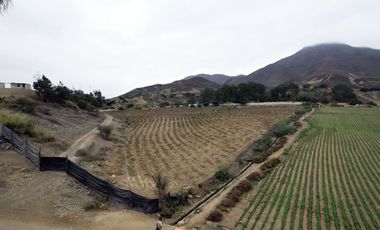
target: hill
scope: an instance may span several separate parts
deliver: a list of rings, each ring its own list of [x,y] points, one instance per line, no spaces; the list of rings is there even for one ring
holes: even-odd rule
[[[258,70],[246,76],[234,78],[226,83],[231,84],[237,84],[251,81],[261,83],[271,88],[283,83],[293,81],[300,82],[317,80],[319,82],[324,81],[329,84],[347,83],[350,84],[350,78],[361,79],[374,79],[380,82],[380,50],[365,48],[352,47],[345,44],[322,44],[304,48],[292,55]]]
[[[211,74],[213,75],[207,74],[197,74],[199,75],[195,75],[189,76],[183,79],[186,80],[191,79],[196,77],[200,77],[216,83],[222,85],[228,81],[229,81],[236,77],[244,77],[244,75],[232,76],[230,76],[222,74]]]
[[[193,78],[176,81],[168,84],[158,84],[141,88],[135,89],[125,94],[118,98],[119,99],[127,101],[134,104],[155,106],[161,103],[186,103],[190,100],[194,100],[194,98],[198,96],[203,89],[208,88],[217,88],[221,86],[216,83],[201,77],[193,77]]]

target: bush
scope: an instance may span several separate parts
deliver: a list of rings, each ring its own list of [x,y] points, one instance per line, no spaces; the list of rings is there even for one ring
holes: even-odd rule
[[[266,162],[262,165],[260,166],[260,170],[264,171],[268,171],[266,170],[271,169],[276,166],[280,163],[280,159],[276,158],[274,158]]]
[[[280,137],[284,136],[288,134],[294,133],[296,130],[293,124],[288,120],[284,120],[279,122],[274,126],[273,131],[273,132],[276,137]]]
[[[49,134],[46,130],[36,128],[34,122],[30,119],[20,114],[15,114],[9,115],[2,113],[0,113],[0,123],[2,123],[12,130],[18,134],[25,135],[36,139],[36,141],[43,142],[50,142],[55,140],[55,138]]]
[[[10,102],[9,107],[13,109],[19,110],[25,113],[27,113],[34,114],[36,110],[36,103],[33,101],[29,99],[25,98],[18,98]]]
[[[264,175],[260,172],[253,172],[249,175],[248,175],[246,179],[252,182],[261,180],[262,179]]]
[[[108,140],[109,140],[112,132],[112,127],[110,126],[104,126],[100,125],[98,126],[99,134],[103,139]]]
[[[207,220],[214,222],[219,222],[223,219],[223,215],[220,211],[216,210],[215,210],[209,214],[207,218]]]
[[[134,108],[136,106],[132,103],[129,103],[127,106],[127,108]]]
[[[220,181],[222,182],[226,181],[231,178],[231,176],[229,172],[229,166],[228,162],[226,162],[219,165],[218,166],[218,170],[215,172],[214,177],[215,178]]]
[[[1,123],[5,124],[6,126],[14,131],[19,134],[24,134],[29,136],[34,137],[36,133],[34,123],[29,119],[25,116],[19,114],[7,115],[2,113],[1,115],[0,113],[1,119],[0,117]]]
[[[77,103],[78,107],[85,110],[89,108],[89,103],[87,101],[83,100],[79,100]]]
[[[244,180],[241,181],[236,187],[237,189],[243,193],[245,193],[251,190],[252,188],[251,183],[248,181],[244,179]]]
[[[262,152],[267,150],[271,145],[273,141],[273,139],[269,133],[265,133],[258,141],[257,140],[253,146],[253,151],[258,152]]]

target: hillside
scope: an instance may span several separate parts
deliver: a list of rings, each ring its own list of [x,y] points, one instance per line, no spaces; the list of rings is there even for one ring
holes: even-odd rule
[[[31,90],[17,89],[0,89],[0,122],[5,122],[11,119],[13,124],[17,126],[23,137],[36,146],[40,146],[43,150],[44,154],[55,156],[60,154],[66,150],[77,138],[88,132],[102,122],[105,117],[101,114],[80,109],[72,104],[68,103],[63,106],[56,103],[47,103],[39,101],[36,96],[35,91]]]
[[[193,78],[200,77],[216,83],[222,85],[228,81],[229,81],[236,77],[244,77],[244,75],[232,76],[230,76],[222,74],[211,74],[213,75],[207,74],[197,74],[199,75],[194,75],[184,78],[184,80],[192,79]]]
[[[368,48],[358,48],[343,44],[321,44],[304,48],[293,55],[285,58],[258,70],[246,76],[234,78],[227,83],[230,84],[237,84],[251,81],[261,83],[269,87],[274,87],[282,83],[292,81],[296,81],[300,82],[313,80],[316,76],[320,82],[327,79],[327,83],[335,84],[345,82],[349,82],[349,78],[353,77],[357,79],[366,79],[371,78],[376,80],[380,80],[380,50]]]
[[[176,81],[168,84],[158,84],[141,88],[135,89],[121,96],[129,102],[141,105],[157,105],[164,102],[173,103],[186,103],[190,100],[192,100],[200,94],[201,90],[208,88],[217,88],[221,86],[204,78],[198,77]]]

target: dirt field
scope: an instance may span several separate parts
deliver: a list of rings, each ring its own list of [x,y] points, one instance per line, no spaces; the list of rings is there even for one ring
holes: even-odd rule
[[[242,203],[242,207],[234,209],[232,213],[241,212],[240,216],[227,215],[225,225],[236,223],[235,228],[240,229],[341,229],[379,229],[380,224],[379,201],[380,190],[379,183],[379,165],[380,111],[376,109],[358,108],[330,108],[326,107],[317,112],[310,121],[311,128],[303,134],[297,145],[293,146],[290,152],[269,176],[259,182],[251,192],[250,199]]]
[[[29,229],[33,230],[64,229],[70,229],[77,230],[88,229],[101,230],[105,229],[128,230],[133,230],[137,229],[146,230],[154,229],[156,217],[152,216],[148,216],[141,213],[110,207],[106,210],[93,210],[85,211],[87,207],[95,202],[100,202],[98,196],[81,185],[74,180],[63,173],[57,172],[40,172],[21,154],[8,150],[0,150],[0,230],[20,230]],[[173,227],[165,226],[169,230]]]
[[[217,169],[218,165],[224,162],[233,160],[237,155],[243,151],[266,130],[279,120],[293,113],[299,107],[295,106],[261,106],[263,107],[224,108],[194,108],[143,110],[132,110],[110,113],[127,125],[124,136],[117,137],[124,141],[113,149],[115,156],[114,166],[123,170],[118,170],[114,178],[115,182],[123,187],[128,188],[140,194],[148,196],[154,196],[154,189],[152,175],[160,172],[170,180],[169,190],[176,191],[187,186],[194,186],[211,176]]]

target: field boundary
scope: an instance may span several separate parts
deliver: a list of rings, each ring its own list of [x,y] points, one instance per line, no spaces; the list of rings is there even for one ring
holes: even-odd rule
[[[220,192],[226,188],[240,176],[251,167],[254,163],[253,161],[248,164],[234,177],[230,179],[222,185],[217,189],[210,193],[199,201],[187,211],[173,222],[172,225],[176,225],[177,224],[181,221],[185,219],[192,213],[209,200],[220,193]],[[266,150],[264,153],[265,153],[274,145],[278,138],[276,137],[272,143]]]
[[[66,157],[45,157],[41,156],[41,148],[37,151],[32,145],[28,143],[27,139],[23,139],[12,130],[3,124],[0,124],[1,132],[1,137],[10,143],[18,151],[26,156],[32,163],[35,166],[41,171],[49,170],[66,172],[66,174],[72,177],[82,184],[86,186],[101,195],[105,196],[108,200],[126,208],[145,213],[155,213],[159,211],[159,203],[158,199],[151,199],[137,194],[129,190],[125,190],[118,187],[93,175],[85,169],[71,161]]]
[[[257,165],[261,165],[266,162],[267,162],[267,160],[265,161],[261,163],[257,163],[251,162],[240,171],[234,178],[230,179],[230,181],[226,182],[223,186],[215,191],[209,196],[205,199],[196,204],[198,206],[195,208],[191,208],[193,209],[180,217],[182,217],[179,221],[174,223],[177,224],[181,222],[182,221],[186,221],[188,225],[189,224],[188,220],[192,220],[195,216],[191,216],[199,207],[207,205],[208,202],[213,202],[218,199],[218,195],[222,194],[225,191],[229,189],[231,184],[236,181],[238,181],[245,178],[246,177],[240,177],[249,169],[255,164]],[[286,144],[280,149],[270,155],[268,159],[271,159],[271,156],[273,156],[277,153],[282,152],[287,148],[284,146],[293,144],[293,141],[288,140]],[[303,122],[304,120],[310,116],[314,112],[314,108],[311,111],[307,113],[300,117],[299,118],[298,120]],[[292,136],[293,136],[295,140],[298,135],[306,126],[303,123],[303,126],[297,130],[298,131],[291,135]],[[272,143],[270,147],[268,147],[264,153],[265,153],[271,149],[278,139],[277,137]]]

